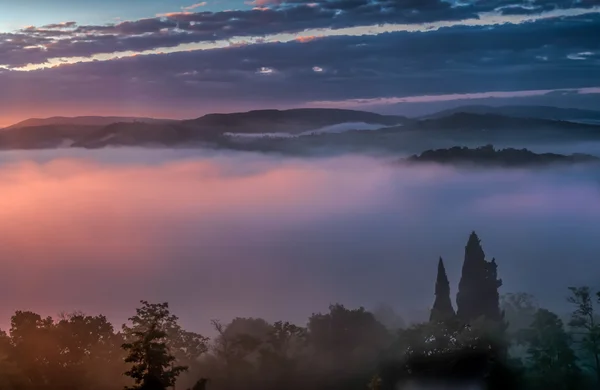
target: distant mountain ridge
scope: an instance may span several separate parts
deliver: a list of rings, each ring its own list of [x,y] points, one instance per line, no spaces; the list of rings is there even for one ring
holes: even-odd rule
[[[312,154],[345,152],[390,153],[404,152],[413,153],[427,149],[452,147],[457,144],[474,147],[484,144],[495,144],[505,146],[521,146],[547,144],[562,145],[585,142],[600,142],[600,125],[596,125],[532,118],[518,118],[487,114],[456,113],[445,117],[411,121],[399,126],[394,126],[373,130],[353,130],[337,133],[302,134],[291,137],[222,137],[218,142],[217,147],[237,150],[294,154]]]
[[[523,118],[532,118],[554,120],[582,120],[586,119],[591,120],[600,120],[600,111],[589,110],[570,108],[564,108],[549,106],[536,106],[532,105],[512,106],[508,105],[502,106],[471,105],[472,106],[462,106],[455,108],[445,110],[432,114],[420,117],[420,119],[434,119],[444,117],[458,113],[483,114],[490,114]]]
[[[337,109],[311,108],[304,108],[300,109],[278,110],[256,110],[247,112],[223,114],[208,114],[197,119],[182,121],[182,125],[205,128],[218,129],[224,132],[245,133],[260,133],[269,132],[273,133],[284,132],[294,134],[343,123],[355,123],[360,122],[385,126],[391,126],[406,123],[409,119],[403,116],[383,115],[364,111]]]
[[[139,117],[102,116],[78,116],[74,117],[54,116],[56,117],[42,118],[30,118],[6,127],[6,129],[11,129],[27,127],[40,126],[68,125],[77,126],[106,126],[114,123],[123,122],[163,123],[176,122],[176,120],[168,119],[162,119]]]
[[[589,126],[595,127],[595,125],[568,121],[568,120],[531,117],[510,116],[493,113],[472,113],[460,111],[448,114],[440,117],[426,118],[413,122],[412,126],[423,130],[430,129],[437,129],[441,127],[448,129],[456,129],[460,128],[465,129],[479,128],[484,129],[500,128],[512,126],[549,126],[556,127],[577,128]]]
[[[98,148],[110,146],[164,147],[205,147],[263,152],[300,153],[317,149],[346,148],[353,151],[375,150],[392,152],[400,150],[422,150],[459,144],[471,146],[490,143],[505,145],[520,145],[531,143],[548,143],[600,141],[600,125],[589,124],[541,118],[517,117],[488,113],[477,113],[455,112],[444,116],[419,119],[410,119],[402,116],[384,115],[363,111],[319,108],[315,109],[263,110],[226,114],[210,114],[194,119],[181,121],[154,119],[146,122],[141,118],[103,117],[53,118],[68,123],[18,127],[24,123],[35,123],[36,120],[26,121],[0,131],[0,150],[69,147]],[[316,130],[331,127],[344,129],[339,132],[320,132]],[[290,135],[283,137],[261,137],[264,133]],[[354,128],[367,124],[369,129]],[[252,135],[234,137],[230,134]],[[105,125],[113,119],[120,120]]]
[[[407,117],[382,115],[369,112],[351,110],[331,109],[292,109],[290,110],[258,110],[246,112],[226,114],[209,114],[196,119],[164,124],[118,123],[109,125],[87,135],[76,142],[74,146],[90,148],[96,148],[113,145],[125,145],[129,146],[144,144],[175,146],[173,145],[217,143],[222,145],[225,134],[230,133],[246,134],[275,133],[300,134],[304,132],[338,124],[346,123],[361,122],[369,124],[377,124],[383,127],[401,124],[408,121]]]

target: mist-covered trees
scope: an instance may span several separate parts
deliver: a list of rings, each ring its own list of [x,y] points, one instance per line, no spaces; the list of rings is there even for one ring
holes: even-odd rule
[[[583,354],[586,364],[586,368],[591,368],[595,373],[598,385],[600,385],[600,321],[596,316],[594,301],[596,299],[600,300],[600,292],[593,296],[589,287],[585,286],[581,287],[569,287],[570,294],[567,299],[572,306],[573,310],[569,324],[574,331],[574,337],[579,349]]]
[[[532,322],[539,306],[534,297],[531,294],[519,292],[521,293],[510,293],[504,294],[501,298],[501,308],[504,313],[505,319],[508,325],[507,331],[513,335],[520,330],[528,328]]]
[[[356,387],[358,383],[366,385],[377,365],[377,357],[390,342],[388,330],[375,319],[374,315],[361,307],[357,309],[348,309],[341,304],[330,305],[328,313],[313,314],[309,319],[307,329],[307,334],[309,346],[315,352],[311,364],[320,368],[326,381],[335,380],[340,383],[345,383],[345,387],[349,389]]]
[[[488,389],[597,389],[596,368],[598,328],[594,305],[599,297],[588,288],[572,288],[569,300],[574,311],[567,330],[558,315],[539,307],[528,294],[506,294],[502,301],[505,317],[499,306],[499,289],[501,285],[495,261],[487,262],[477,234],[473,233],[468,239],[457,301],[458,314],[454,312],[450,284],[442,258],[438,262],[434,301],[429,320],[421,323],[405,324],[391,307],[381,307],[373,313],[363,308],[351,308],[335,303],[323,312],[314,314],[303,323],[238,317],[229,322],[213,321],[213,333],[211,339],[182,328],[166,303],[155,304],[144,301],[119,333],[104,316],[91,316],[77,312],[52,318],[25,311],[15,312],[8,333],[0,332],[0,390],[120,390],[124,388],[162,390],[175,386],[177,390],[306,390],[393,390],[404,384],[435,384],[440,382],[464,385],[478,385]],[[517,354],[505,347],[509,344],[521,347]],[[507,319],[511,330],[506,332]]]
[[[17,311],[11,319],[11,326],[9,335],[4,334],[0,339],[0,381],[5,382],[1,389],[79,389],[104,390],[113,389],[115,385],[123,387],[128,382],[122,375],[124,354],[120,347],[122,343],[122,338],[104,316],[88,316],[80,313],[64,314],[57,321],[49,317],[43,318],[37,313]]]
[[[577,364],[577,359],[570,345],[570,338],[564,328],[562,320],[555,314],[545,309],[539,309],[535,314],[530,327],[520,331],[521,341],[527,345],[527,362],[528,374],[531,380],[529,385],[537,389],[578,389],[581,384],[580,368]]]

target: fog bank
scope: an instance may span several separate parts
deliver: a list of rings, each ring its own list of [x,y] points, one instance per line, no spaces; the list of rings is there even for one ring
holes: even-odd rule
[[[537,171],[517,170],[457,170],[441,166],[400,167],[378,158],[352,155],[332,158],[301,159],[196,150],[167,151],[130,149],[92,151],[13,152],[0,154],[0,249],[0,317],[3,325],[14,310],[32,310],[47,314],[80,309],[92,314],[102,312],[115,322],[125,321],[140,300],[169,301],[187,329],[207,330],[210,318],[229,320],[236,316],[261,316],[269,320],[292,320],[302,325],[308,316],[335,302],[370,308],[384,301],[408,316],[424,312],[432,302],[438,256],[444,256],[454,298],[459,279],[464,246],[471,230],[477,230],[488,256],[496,258],[504,285],[501,292],[528,291],[548,306],[562,307],[567,285],[596,284],[600,271],[598,230],[600,226],[600,173],[581,167]]]

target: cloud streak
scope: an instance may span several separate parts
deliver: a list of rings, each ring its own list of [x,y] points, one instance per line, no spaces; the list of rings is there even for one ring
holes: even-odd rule
[[[353,1],[287,2],[271,7],[217,12],[191,12],[194,8],[183,8],[182,12],[163,15],[157,17],[99,26],[81,25],[69,30],[30,27],[19,32],[0,36],[0,51],[3,55],[3,66],[19,68],[30,64],[39,65],[55,58],[69,63],[69,58],[91,57],[102,55],[110,57],[119,52],[136,52],[174,50],[182,45],[201,43],[215,43],[237,39],[260,38],[271,40],[292,40],[296,38],[288,35],[302,34],[302,36],[323,35],[337,35],[380,34],[387,31],[428,31],[446,26],[481,26],[505,23],[519,23],[551,17],[599,13],[600,9],[592,2],[559,2],[537,6],[536,12],[504,14],[496,2],[485,1],[459,6],[440,0],[432,0],[420,2],[404,1],[399,2],[354,0]],[[28,45],[14,46],[15,40],[30,41]]]
[[[207,5],[207,4],[206,0],[205,2],[196,3],[191,5],[182,7],[182,10],[187,11],[191,11],[198,8],[203,7]]]
[[[535,90],[517,91],[496,91],[472,93],[460,94],[432,95],[428,95],[401,97],[344,100],[340,101],[318,101],[306,103],[313,107],[365,107],[381,105],[391,105],[401,103],[422,103],[441,102],[463,100],[475,100],[495,98],[503,99],[510,98],[530,97],[541,96],[557,93],[571,93],[583,95],[590,94],[600,94],[600,87],[589,87],[591,88],[569,89]]]

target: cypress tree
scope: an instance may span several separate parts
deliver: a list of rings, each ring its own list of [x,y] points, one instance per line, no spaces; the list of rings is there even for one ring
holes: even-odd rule
[[[448,320],[454,318],[455,314],[450,297],[450,287],[445,268],[443,263],[443,259],[440,257],[438,264],[437,280],[435,286],[435,300],[430,316],[430,321],[435,322],[443,322]]]
[[[485,254],[481,246],[481,241],[475,232],[472,232],[465,248],[465,254],[461,278],[457,295],[457,314],[460,319],[466,323],[470,323],[478,318],[483,317],[488,320],[499,322],[503,321],[503,314],[500,309],[498,288],[503,284],[497,277],[497,266],[495,259],[490,262],[485,260]]]

